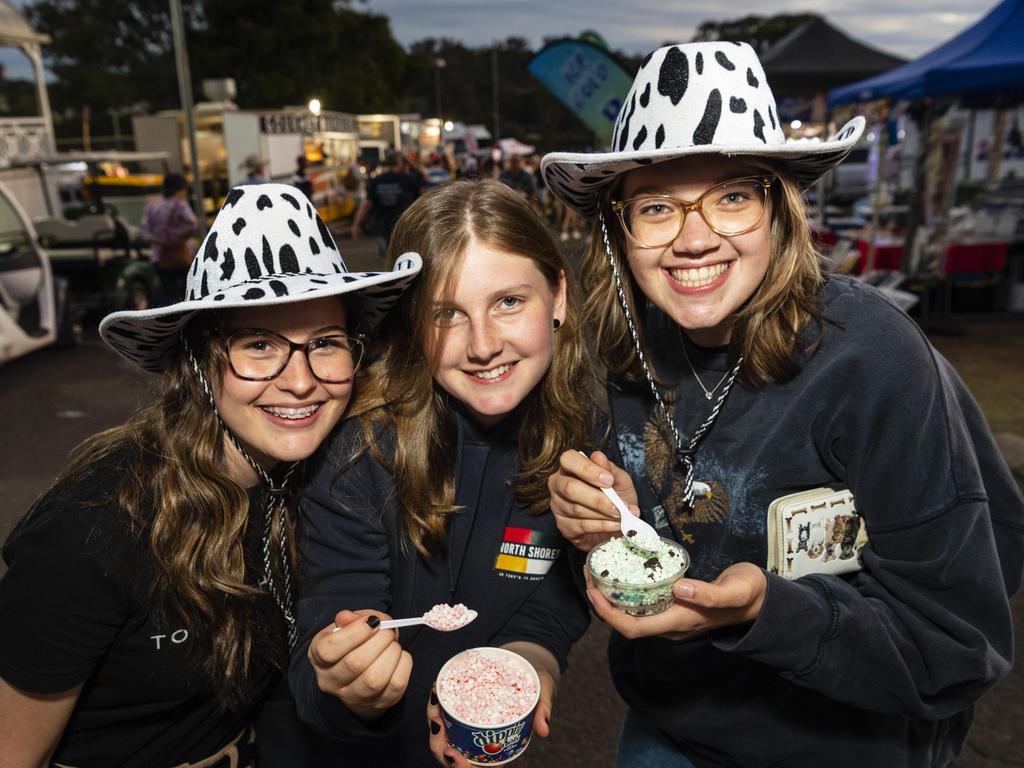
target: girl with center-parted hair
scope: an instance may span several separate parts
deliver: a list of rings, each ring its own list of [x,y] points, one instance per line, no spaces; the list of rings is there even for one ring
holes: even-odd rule
[[[577,300],[565,265],[541,220],[513,190],[489,180],[458,182],[438,188],[416,201],[398,222],[391,241],[390,257],[414,246],[425,260],[422,275],[384,326],[380,357],[367,370],[351,409],[314,471],[303,502],[303,591],[298,604],[300,640],[292,659],[290,680],[301,717],[325,733],[349,742],[338,750],[348,761],[412,766],[464,763],[448,746],[431,685],[444,662],[465,648],[503,646],[524,655],[539,672],[542,693],[534,722],[535,733],[546,737],[558,680],[571,644],[585,631],[589,614],[569,574],[564,543],[548,510],[547,480],[564,449],[593,444],[592,374],[576,314]],[[397,631],[379,629],[381,618],[416,617],[439,604],[464,604],[480,615],[461,630],[446,633],[420,626]],[[507,557],[509,543],[527,541],[533,545],[522,557]]]
[[[273,760],[276,749],[300,750],[307,734],[293,730],[289,748],[281,743],[291,702],[275,707],[274,738],[259,744],[252,732],[257,713],[281,677],[294,638],[295,518],[303,464],[337,423],[349,401],[365,338],[419,271],[419,256],[407,253],[393,272],[349,273],[330,234],[308,200],[292,186],[271,184],[232,189],[188,275],[187,295],[168,307],[110,314],[99,325],[102,339],[130,363],[155,374],[160,394],[125,423],[84,441],[67,467],[11,534],[2,551],[8,568],[0,582],[0,760],[3,766],[249,767],[257,763],[256,749],[265,745],[259,765],[291,765]]]

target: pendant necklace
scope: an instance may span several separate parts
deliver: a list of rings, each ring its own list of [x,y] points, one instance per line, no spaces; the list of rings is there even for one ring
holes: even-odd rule
[[[688,355],[686,347],[686,342],[683,340],[681,344],[684,357],[693,375],[708,401],[712,400],[714,394],[728,378],[731,371],[727,370],[713,388],[709,390],[705,387],[702,381]]]

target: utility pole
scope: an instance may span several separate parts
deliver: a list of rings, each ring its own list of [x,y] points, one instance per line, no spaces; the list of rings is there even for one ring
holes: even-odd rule
[[[195,133],[190,70],[185,39],[183,15],[181,0],[169,0],[175,57],[180,98],[186,122],[186,136],[188,141],[193,183],[194,204],[200,236],[204,235],[206,228],[206,217],[203,191]]]
[[[435,73],[435,105],[438,118],[443,128],[444,120],[442,106],[441,71],[446,65],[446,61],[440,57],[436,57],[434,61]]]
[[[493,111],[493,142],[496,146],[500,138],[499,103],[498,57],[498,44],[496,40],[492,45],[492,89]]]

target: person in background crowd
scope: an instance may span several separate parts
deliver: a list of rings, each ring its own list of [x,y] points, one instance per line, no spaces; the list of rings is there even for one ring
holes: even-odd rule
[[[268,180],[265,174],[265,163],[261,157],[257,154],[250,154],[245,159],[239,168],[248,172],[242,183],[246,185],[251,184],[259,184],[266,183]]]
[[[387,154],[383,163],[383,172],[371,178],[366,187],[366,196],[356,213],[351,228],[351,235],[354,240],[358,240],[362,233],[363,224],[372,211],[376,231],[379,239],[380,256],[384,256],[395,224],[400,216],[414,201],[419,195],[422,188],[422,178],[400,170],[405,161],[400,154],[392,151]]]
[[[172,304],[184,298],[186,277],[195,255],[195,243],[193,239],[197,229],[197,218],[189,204],[187,182],[183,175],[169,172],[164,178],[162,186],[162,199],[147,204],[144,210],[140,230],[141,237],[150,243],[150,257],[157,267],[161,288],[161,294],[158,301],[159,307]]]
[[[2,551],[8,567],[0,587],[0,764],[14,766],[255,766],[252,720],[279,677],[294,638],[296,508],[304,461],[321,443],[345,411],[365,344],[355,328],[372,329],[417,274],[421,262],[415,253],[400,258],[394,272],[348,273],[330,234],[305,197],[287,184],[233,188],[204,242],[202,259],[189,274],[188,297],[167,308],[113,313],[100,322],[101,338],[130,363],[160,376],[161,394],[125,424],[98,434],[81,445],[62,474],[15,528]],[[261,758],[260,766],[287,765]]]
[[[430,156],[429,164],[425,172],[425,181],[427,187],[435,187],[450,181],[451,177],[448,171],[444,166],[444,157],[437,153],[435,153]]]
[[[448,747],[432,685],[443,663],[456,653],[476,646],[502,646],[521,654],[537,668],[542,686],[533,733],[546,737],[557,684],[570,647],[588,625],[588,611],[571,578],[561,539],[547,510],[546,480],[564,447],[591,445],[594,377],[574,310],[578,306],[567,268],[542,222],[518,195],[496,181],[458,181],[427,192],[397,221],[388,258],[417,247],[424,256],[424,273],[383,329],[382,355],[370,366],[349,418],[336,433],[313,474],[304,502],[300,548],[304,569],[298,615],[301,639],[292,656],[290,679],[301,718],[339,740],[337,759],[346,764],[403,766],[466,765],[465,759]],[[421,615],[437,603],[464,604],[480,613],[471,624],[447,634],[427,628],[380,629],[380,619]],[[505,543],[525,537],[537,547],[528,557],[507,557]]]
[[[579,266],[587,298],[585,316],[607,368],[615,438],[607,454],[566,452],[549,484],[559,528],[583,555],[618,531],[618,515],[600,489],[611,486],[660,533],[684,545],[692,558],[688,573],[673,584],[674,603],[657,615],[634,617],[615,609],[593,585],[586,592],[597,614],[613,628],[609,649],[612,679],[628,705],[616,761],[619,768],[734,766],[946,768],[954,763],[969,729],[974,702],[1011,668],[1014,645],[1009,599],[1019,588],[1024,567],[1024,500],[970,392],[913,321],[877,289],[851,277],[821,273],[801,193],[848,155],[865,128],[858,116],[827,141],[787,143],[763,68],[750,45],[724,41],[667,46],[645,58],[616,122],[611,153],[548,155],[542,164],[550,192],[595,220],[592,241]],[[789,524],[779,519],[776,537],[792,536],[771,562],[774,514],[797,491],[804,511]]]
[[[313,199],[313,185],[307,174],[309,162],[304,153],[296,157],[296,170],[291,180],[291,184],[300,190],[309,199]]]
[[[513,154],[508,157],[505,170],[499,175],[499,180],[515,190],[529,202],[534,198],[534,184],[531,174],[524,166],[522,157]]]

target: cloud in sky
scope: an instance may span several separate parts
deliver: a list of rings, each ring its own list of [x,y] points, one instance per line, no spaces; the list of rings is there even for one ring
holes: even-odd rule
[[[971,26],[997,4],[992,0],[980,4],[975,0],[806,0],[762,0],[730,12],[727,6],[708,0],[622,0],[616,3],[605,0],[370,0],[363,8],[389,17],[394,35],[404,45],[429,37],[447,37],[475,47],[513,36],[523,37],[538,49],[545,37],[575,36],[587,28],[602,34],[611,48],[634,54],[646,53],[667,41],[688,41],[702,22],[736,19],[752,14],[767,16],[783,13],[819,13],[840,30],[863,43],[905,58],[915,58]]]

